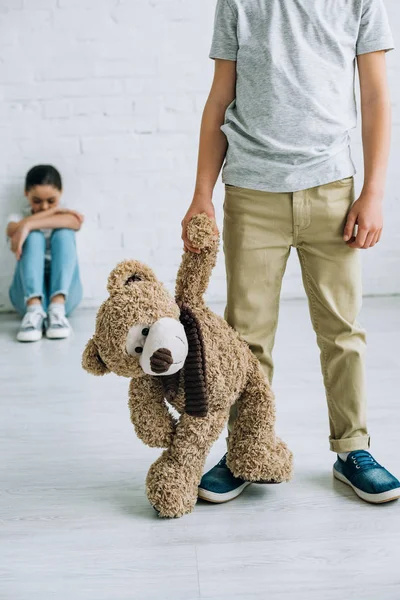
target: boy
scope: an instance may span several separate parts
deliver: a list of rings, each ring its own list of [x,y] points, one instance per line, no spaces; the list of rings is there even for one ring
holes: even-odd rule
[[[334,467],[334,476],[352,487],[360,498],[375,504],[400,498],[400,482],[377,462],[368,451],[371,442],[367,431],[363,355],[366,335],[356,320],[361,306],[361,274],[359,250],[370,248],[380,241],[383,223],[382,208],[390,141],[390,104],[386,75],[385,52],[394,47],[383,0],[218,0],[214,34],[210,56],[215,62],[215,77],[202,120],[197,180],[193,201],[182,223],[185,251],[194,251],[186,237],[186,224],[193,214],[204,212],[213,217],[212,193],[224,160],[223,181],[226,185],[223,234],[228,291],[225,317],[249,344],[271,381],[273,374],[272,352],[277,324],[281,283],[291,247],[297,248],[313,324],[319,346],[330,421],[330,449],[338,454]],[[202,478],[198,496],[219,503],[237,497],[249,483],[233,477],[224,459]],[[354,202],[354,165],[350,156],[349,131],[357,125],[354,83],[356,60],[360,79],[365,177],[361,196]],[[228,430],[234,426],[236,407],[232,408]]]

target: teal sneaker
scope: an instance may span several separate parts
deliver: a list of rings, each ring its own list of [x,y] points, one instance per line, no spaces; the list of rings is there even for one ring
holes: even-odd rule
[[[227,466],[226,461],[227,454],[225,454],[218,464],[209,471],[203,475],[198,490],[198,496],[202,499],[214,503],[223,503],[232,500],[241,494],[245,488],[249,486],[251,482],[247,482],[242,479],[234,477]]]
[[[349,453],[346,461],[344,461],[338,456],[333,468],[333,473],[334,477],[350,486],[360,498],[369,503],[378,504],[388,502],[400,498],[400,481],[390,473],[374,459],[370,453],[365,450],[358,450]]]

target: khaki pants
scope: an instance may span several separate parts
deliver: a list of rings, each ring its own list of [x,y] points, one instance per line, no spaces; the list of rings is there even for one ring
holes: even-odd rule
[[[258,191],[227,185],[224,206],[224,220],[223,237],[227,276],[228,294],[225,318],[248,343],[271,382],[273,375],[272,352],[278,319],[281,284],[291,247],[296,247],[299,258],[313,326],[320,350],[321,364],[329,412],[330,434],[330,449],[336,453],[369,448],[369,437],[366,426],[366,410],[363,355],[365,346],[365,333],[357,322],[362,299],[361,269],[359,251],[348,247],[343,240],[343,232],[347,214],[354,200],[354,179],[350,177],[336,182],[293,193],[281,193]],[[236,406],[231,409],[229,429],[236,418]],[[294,335],[297,329],[293,323]]]

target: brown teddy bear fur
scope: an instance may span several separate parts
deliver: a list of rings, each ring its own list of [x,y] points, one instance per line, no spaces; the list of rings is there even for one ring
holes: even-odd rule
[[[227,464],[234,475],[250,482],[281,482],[290,480],[292,469],[292,454],[284,443],[275,434],[275,410],[274,395],[258,361],[248,346],[223,318],[213,313],[206,305],[203,298],[215,263],[219,244],[219,236],[214,234],[214,222],[206,214],[194,216],[188,226],[188,236],[193,246],[201,250],[200,254],[184,252],[177,277],[175,300],[147,266],[134,260],[122,262],[110,274],[108,284],[109,297],[98,310],[95,333],[84,351],[82,363],[86,370],[96,375],[102,375],[111,371],[130,378],[129,403],[131,419],[139,438],[148,446],[166,448],[150,468],[146,482],[147,497],[161,517],[178,517],[191,512],[197,500],[198,488],[207,455],[212,445],[219,437],[227,421],[230,408],[237,401],[238,416],[228,440]],[[128,330],[135,324],[146,323],[150,325],[162,317],[180,318],[181,308],[189,307],[201,329],[202,355],[206,373],[207,409],[205,416],[192,416],[185,411],[185,367],[176,375],[176,390],[168,394],[168,402],[181,414],[178,421],[173,418],[165,401],[165,378],[144,374],[136,357],[128,355],[125,348]]]

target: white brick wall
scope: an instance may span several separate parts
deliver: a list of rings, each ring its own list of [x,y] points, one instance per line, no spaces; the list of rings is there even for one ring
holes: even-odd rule
[[[0,210],[2,219],[23,204],[23,175],[34,163],[51,162],[61,170],[64,179],[66,205],[80,209],[86,216],[86,225],[78,237],[86,305],[96,305],[104,298],[106,276],[117,261],[126,257],[135,257],[149,263],[171,288],[181,254],[180,223],[191,197],[195,174],[198,132],[201,114],[211,80],[213,64],[207,57],[211,38],[215,0],[44,0],[0,0]],[[400,152],[400,83],[395,52],[388,56],[394,110],[393,147],[386,199],[386,234],[380,246],[365,254],[365,293],[400,293],[400,219],[396,165]],[[0,244],[0,310],[10,308],[7,292],[15,262],[4,239]],[[303,296],[299,268],[294,257],[289,263],[283,294],[290,297]],[[224,269],[220,259],[209,293],[210,299],[223,301],[225,294]],[[385,0],[395,33],[400,26],[400,8],[398,0]],[[355,135],[354,155],[361,168],[360,132]],[[221,224],[222,185],[218,185],[215,198]]]

